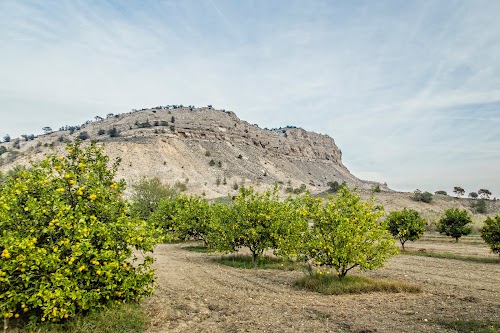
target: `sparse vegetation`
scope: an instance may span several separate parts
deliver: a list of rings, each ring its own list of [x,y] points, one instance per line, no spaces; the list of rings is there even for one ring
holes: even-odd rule
[[[486,200],[481,198],[482,199],[475,200],[472,202],[471,203],[471,207],[474,212],[482,214],[486,214],[487,213],[487,209]]]
[[[442,190],[439,190],[435,192],[435,195],[441,195],[446,196],[448,195],[446,191]]]
[[[375,279],[359,276],[349,276],[344,278],[340,278],[336,276],[332,276],[328,271],[305,276],[296,281],[296,286],[302,288],[328,295],[356,294],[374,292],[398,293],[403,292],[416,293],[421,292],[421,288],[416,285],[401,281],[385,279]]]

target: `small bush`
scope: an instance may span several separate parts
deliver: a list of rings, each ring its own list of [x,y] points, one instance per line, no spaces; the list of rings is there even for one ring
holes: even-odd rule
[[[97,133],[99,136],[106,134],[106,131],[103,129],[99,129]]]
[[[85,131],[83,131],[79,133],[78,138],[81,140],[86,140],[90,138],[89,134]]]
[[[211,159],[208,164],[210,165],[208,166],[215,166],[216,162],[212,159]]]
[[[439,190],[435,192],[435,195],[440,195],[447,196],[447,192],[443,190]]]
[[[412,196],[411,198],[415,201],[421,201],[426,203],[430,203],[432,200],[432,194],[429,192],[422,192],[418,189],[414,191]]]
[[[380,193],[381,191],[380,185],[377,184],[377,185],[372,188],[372,193]]]

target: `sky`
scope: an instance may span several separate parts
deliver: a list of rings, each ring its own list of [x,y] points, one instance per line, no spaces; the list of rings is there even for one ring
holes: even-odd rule
[[[500,57],[500,0],[450,1],[392,1],[194,0],[164,1],[48,1],[0,0],[0,135],[40,134],[46,125],[56,129],[65,125],[77,125],[98,116],[160,105],[178,104],[213,107],[234,111],[240,119],[269,128],[291,125],[332,136],[342,151],[344,163],[354,175],[362,179],[384,182],[397,191],[452,191],[454,186],[462,186],[467,193],[485,188],[500,198]]]

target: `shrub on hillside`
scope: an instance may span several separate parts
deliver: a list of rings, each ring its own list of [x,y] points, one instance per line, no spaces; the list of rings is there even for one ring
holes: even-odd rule
[[[67,145],[67,156],[51,155],[41,162],[32,164],[31,169],[21,169],[16,177],[10,177],[2,187],[0,198],[0,314],[5,318],[19,317],[31,320],[56,321],[71,317],[80,312],[103,307],[109,302],[122,302],[139,299],[151,293],[154,274],[150,267],[153,259],[146,256],[144,262],[133,266],[129,263],[137,259],[134,250],[151,251],[155,242],[151,231],[144,222],[128,217],[126,203],[121,197],[126,184],[114,180],[118,164],[108,165],[109,159],[95,143],[83,149],[80,141]]]
[[[418,189],[414,191],[412,196],[411,198],[415,201],[420,201],[424,202],[429,203],[432,201],[432,194],[429,192],[422,192]]]

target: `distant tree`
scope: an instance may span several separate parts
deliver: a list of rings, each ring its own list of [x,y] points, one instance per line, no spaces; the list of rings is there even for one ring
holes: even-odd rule
[[[478,193],[474,192],[470,192],[468,196],[470,196],[468,197],[474,199],[478,198]]]
[[[35,135],[34,134],[30,134],[29,136],[28,134],[28,140],[32,141],[33,139],[34,141]]]
[[[106,117],[108,119],[114,117],[114,114],[112,113],[108,113]]]
[[[443,190],[439,190],[435,192],[435,195],[442,195],[447,196],[447,192]]]
[[[16,139],[13,144],[13,147],[16,149],[20,149],[20,140],[18,139]]]
[[[459,237],[467,235],[471,233],[471,229],[470,225],[472,221],[470,216],[466,210],[460,210],[456,208],[451,208],[446,210],[443,217],[438,221],[437,229],[440,233],[445,234],[454,238],[458,242]]]
[[[21,135],[21,137],[25,140],[23,141],[28,141],[29,139],[28,140],[28,135],[24,134]]]
[[[10,142],[11,138],[9,134],[6,134],[3,138],[4,142]]]
[[[455,186],[453,191],[457,196],[457,198],[465,194],[465,190],[462,188],[458,186]]]
[[[51,133],[52,133],[52,128],[47,126],[45,127],[42,128],[42,129],[46,134]]]
[[[492,194],[489,190],[485,189],[481,189],[478,191],[478,195],[485,199],[489,199],[489,198]]]
[[[96,116],[94,117],[96,121],[101,121],[105,118],[103,118],[99,116]]]
[[[143,177],[137,182],[132,184],[132,188],[131,199],[132,203],[131,207],[133,213],[143,219],[147,219],[149,215],[155,212],[161,199],[173,198],[177,196],[178,192],[176,188],[166,184],[163,184],[158,177],[150,178]]]
[[[487,212],[486,200],[481,198],[482,199],[476,200],[475,200],[471,203],[471,207],[474,212],[482,214],[486,214]]]
[[[423,234],[425,230],[426,221],[422,218],[420,216],[418,212],[414,210],[405,208],[401,211],[394,211],[390,213],[387,219],[388,227],[389,232],[396,238],[399,240],[402,246],[403,250],[405,250],[404,246],[407,240],[414,241],[419,239]]]
[[[483,228],[481,230],[481,236],[485,242],[489,245],[493,253],[497,253],[500,257],[500,215],[498,215],[493,218],[489,217],[485,220]]]

